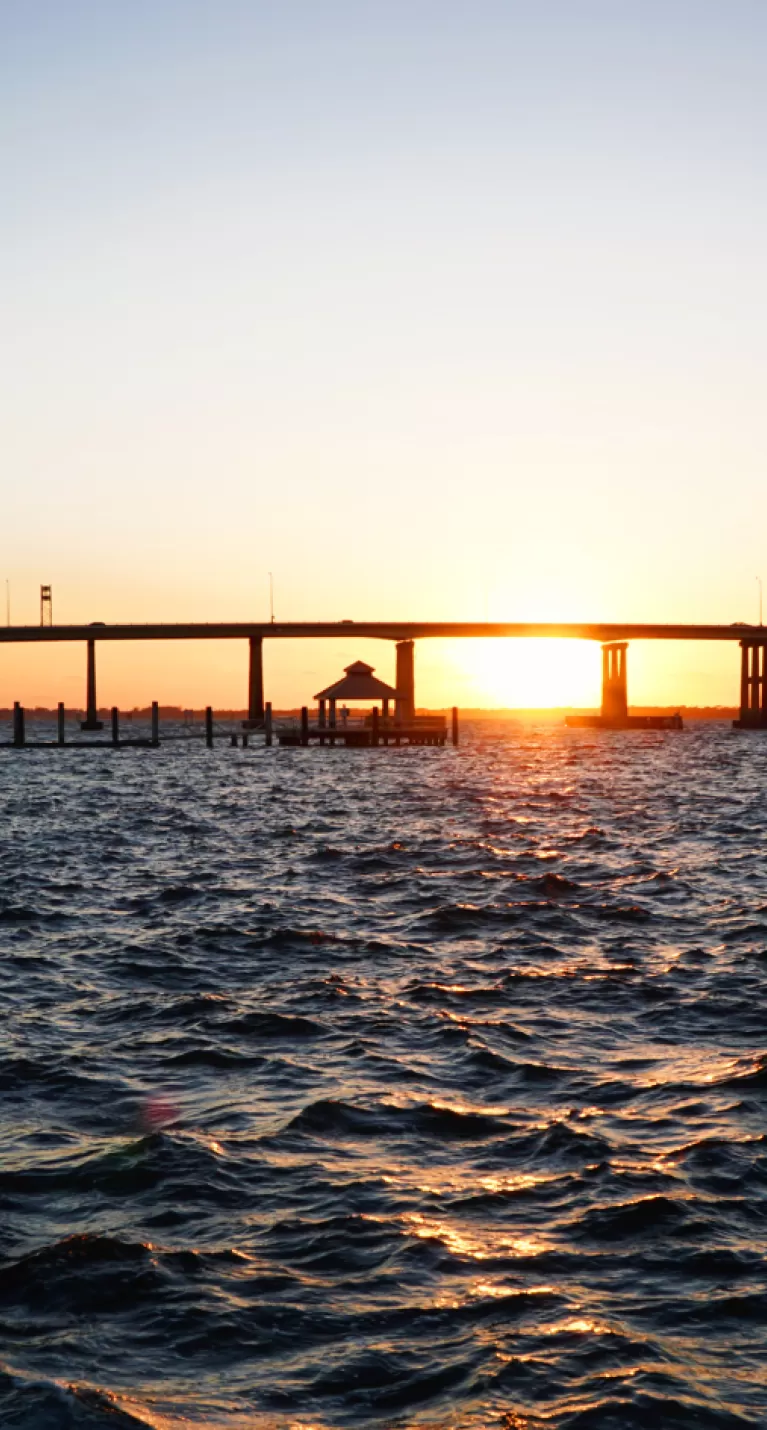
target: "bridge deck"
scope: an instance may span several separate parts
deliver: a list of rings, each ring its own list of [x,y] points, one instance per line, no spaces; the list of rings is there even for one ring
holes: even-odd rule
[[[241,622],[56,625],[52,626],[0,626],[0,643],[81,641],[85,640],[116,641],[235,639],[252,637],[289,639],[330,638],[374,638],[396,641],[430,638],[571,638],[604,642],[642,640],[712,641],[738,641],[747,638],[767,640],[767,627],[740,623],[701,625],[687,624],[631,623],[371,622],[337,622],[252,623]]]

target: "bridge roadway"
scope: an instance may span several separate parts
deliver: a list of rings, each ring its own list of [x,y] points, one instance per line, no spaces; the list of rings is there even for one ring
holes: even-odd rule
[[[112,623],[40,626],[0,626],[0,642],[13,643],[26,642],[114,640],[131,641],[149,640],[345,638],[350,636],[382,639],[398,642],[426,638],[576,638],[604,643],[636,640],[719,641],[740,641],[747,638],[767,640],[767,627],[737,623],[729,624],[594,623],[474,622],[384,622],[343,621],[339,622],[303,622],[259,623],[241,622],[116,624]]]

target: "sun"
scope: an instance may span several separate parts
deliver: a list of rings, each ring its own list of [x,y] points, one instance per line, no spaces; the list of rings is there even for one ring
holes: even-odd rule
[[[453,670],[453,677],[462,688],[459,698],[464,705],[497,708],[515,708],[598,707],[601,697],[601,652],[595,643],[577,640],[543,639],[492,639],[488,638],[451,642],[449,657]]]

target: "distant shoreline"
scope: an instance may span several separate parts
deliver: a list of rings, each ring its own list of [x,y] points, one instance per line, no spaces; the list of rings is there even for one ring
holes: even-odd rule
[[[459,707],[461,719],[486,720],[548,721],[554,724],[568,715],[596,713],[597,707]],[[631,713],[638,715],[668,715],[679,714],[686,720],[725,721],[738,717],[738,708],[726,706],[644,706],[631,704]],[[169,705],[159,705],[159,715],[162,720],[204,720],[205,708],[185,708]],[[58,717],[56,708],[27,706],[25,710],[29,719],[54,720]],[[150,719],[151,705],[120,710],[121,720]],[[217,719],[245,720],[248,712],[243,708],[236,709],[213,707]],[[417,707],[418,715],[432,715],[449,714],[451,707]],[[300,717],[300,706],[272,710],[275,717]],[[78,718],[84,714],[81,708],[72,706],[65,710],[69,718]],[[13,718],[13,707],[0,707],[0,720]],[[111,707],[99,707],[99,717],[105,720],[109,718]]]

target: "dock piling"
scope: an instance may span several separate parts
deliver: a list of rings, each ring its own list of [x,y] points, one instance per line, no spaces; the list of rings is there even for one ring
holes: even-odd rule
[[[208,706],[205,711],[205,740],[207,748],[213,748],[213,716],[212,707]]]
[[[452,741],[453,747],[457,747],[459,742],[458,721],[458,707],[452,707]]]
[[[309,739],[309,731],[308,708],[305,706],[301,708],[301,742],[302,746],[308,745]]]
[[[25,716],[23,708],[18,701],[14,702],[13,717],[13,744],[17,747],[23,747],[25,744]]]
[[[372,720],[371,741],[372,745],[377,747],[379,744],[379,712],[377,707],[374,707],[372,713]]]
[[[159,707],[157,701],[153,701],[151,708],[151,745],[155,747],[159,746]]]
[[[271,702],[266,702],[265,709],[265,745],[272,746],[272,706]]]
[[[111,731],[112,745],[116,747],[119,745],[119,712],[118,707],[112,707],[111,712]]]
[[[65,707],[63,702],[59,702],[57,710],[57,741],[58,745],[63,746],[65,742]]]

